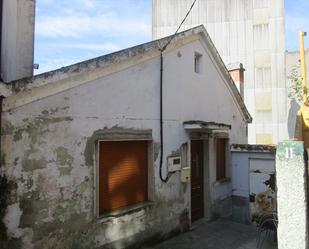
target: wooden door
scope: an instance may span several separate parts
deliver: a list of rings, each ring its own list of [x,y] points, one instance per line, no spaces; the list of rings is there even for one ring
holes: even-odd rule
[[[204,217],[204,184],[203,163],[204,159],[203,150],[203,141],[201,140],[192,140],[191,143],[191,221],[193,222],[199,219]]]

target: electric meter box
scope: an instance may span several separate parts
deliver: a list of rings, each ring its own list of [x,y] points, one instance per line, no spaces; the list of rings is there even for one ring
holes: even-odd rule
[[[181,169],[181,157],[179,156],[175,156],[177,157],[168,157],[167,162],[168,160],[168,172],[173,172],[182,170]]]
[[[181,181],[182,183],[186,183],[190,181],[191,172],[190,167],[183,167],[181,170]]]

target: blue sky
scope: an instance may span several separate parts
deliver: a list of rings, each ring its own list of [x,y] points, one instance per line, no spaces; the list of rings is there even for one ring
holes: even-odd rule
[[[35,63],[40,63],[40,69],[35,71],[36,74],[95,57],[125,48],[133,46],[151,40],[151,0],[64,0],[37,0],[36,10],[35,53]]]
[[[308,33],[306,38],[305,39],[305,45],[308,49],[309,47],[309,0],[285,0],[285,9],[286,17],[285,21],[286,25],[286,46],[287,50],[292,51],[298,50],[299,46],[298,35],[299,30],[305,31]]]
[[[37,0],[36,15],[35,50],[35,63],[40,63],[40,69],[35,71],[36,74],[51,70],[122,49],[146,42],[151,40],[152,0],[41,0]],[[286,46],[288,50],[297,50],[298,46],[298,42],[297,33],[301,29],[309,31],[309,0],[286,0]],[[305,43],[309,48],[309,33]]]

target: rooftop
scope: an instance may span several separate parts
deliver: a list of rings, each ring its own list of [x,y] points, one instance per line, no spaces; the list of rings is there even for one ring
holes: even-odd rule
[[[272,145],[256,144],[255,145],[251,144],[232,144],[231,146],[232,150],[241,151],[252,151],[271,152],[275,152],[277,147],[276,145]]]
[[[252,123],[252,118],[248,111],[240,94],[224,63],[204,26],[202,25],[178,33],[174,36],[169,36],[156,40],[109,54],[88,60],[48,72],[34,76],[10,82],[8,85],[11,88],[14,98],[6,99],[4,103],[4,110],[8,110],[19,105],[18,103],[24,104],[26,103],[20,100],[23,98],[23,92],[28,92],[34,88],[41,88],[47,85],[51,88],[43,95],[35,98],[38,99],[67,89],[89,81],[89,73],[93,71],[97,72],[120,64],[129,62],[133,65],[139,62],[139,60],[151,52],[155,54],[152,56],[159,56],[163,47],[171,40],[171,42],[166,52],[174,46],[181,45],[178,41],[182,42],[185,38],[189,38],[192,36],[199,36],[200,39],[204,41],[209,50],[212,57],[226,80],[228,84],[228,87],[239,106],[244,118],[248,123]],[[62,84],[57,89],[49,84],[57,82]],[[61,81],[68,81],[69,78],[74,83],[61,83]]]

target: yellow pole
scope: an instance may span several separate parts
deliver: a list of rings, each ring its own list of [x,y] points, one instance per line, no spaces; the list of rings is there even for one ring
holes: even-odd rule
[[[300,54],[301,72],[302,79],[303,97],[303,101],[304,105],[308,105],[307,98],[307,83],[306,66],[305,55],[304,40],[304,36],[306,36],[306,32],[299,31],[300,50]]]

